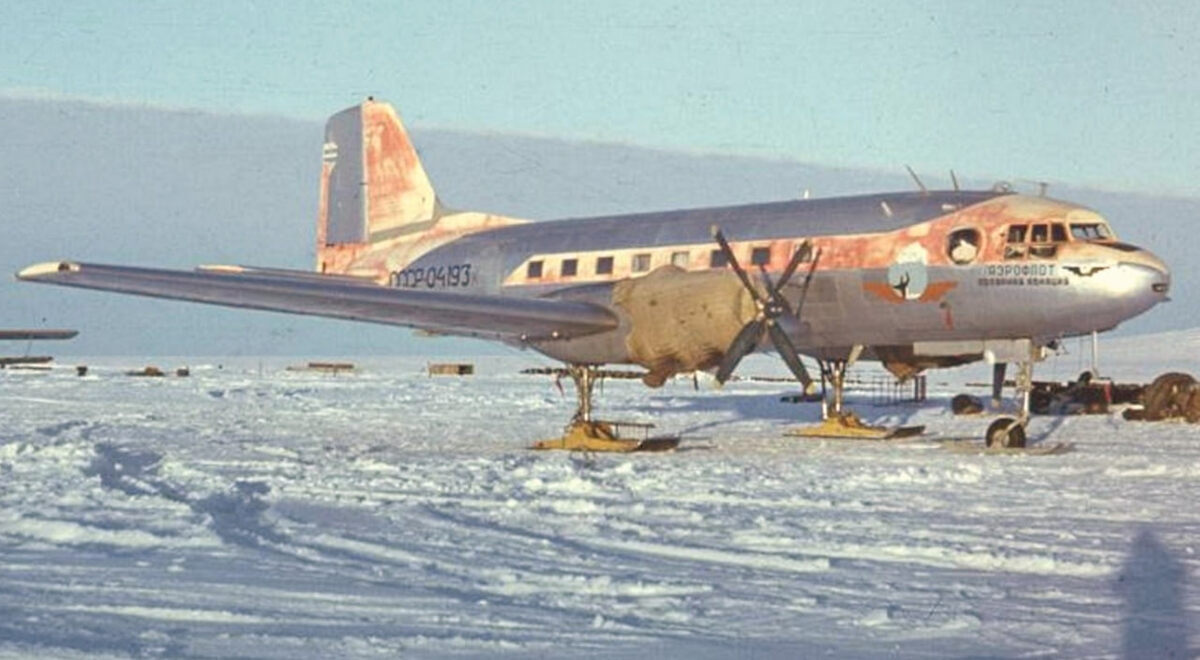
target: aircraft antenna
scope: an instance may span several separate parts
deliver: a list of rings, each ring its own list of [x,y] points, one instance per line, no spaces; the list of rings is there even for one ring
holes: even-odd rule
[[[1019,182],[1037,185],[1038,197],[1046,197],[1050,183],[1044,180],[1018,179]]]
[[[905,167],[912,178],[922,193],[923,194],[928,194],[928,190],[915,172],[909,165],[905,165]]]
[[[949,174],[950,172],[950,176],[953,186],[954,191],[960,191],[960,187],[959,182],[953,169],[950,169]]]

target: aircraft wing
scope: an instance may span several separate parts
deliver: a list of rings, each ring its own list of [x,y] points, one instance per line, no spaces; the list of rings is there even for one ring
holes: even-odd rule
[[[20,280],[238,307],[379,323],[425,329],[440,333],[515,338],[575,337],[613,329],[619,324],[615,314],[601,306],[577,301],[449,293],[442,291],[393,288],[351,278],[315,274],[233,267],[182,271],[61,261],[31,265],[16,274]]]
[[[0,330],[0,340],[61,340],[70,339],[74,337],[78,334],[78,330],[38,329],[17,329],[15,330]]]

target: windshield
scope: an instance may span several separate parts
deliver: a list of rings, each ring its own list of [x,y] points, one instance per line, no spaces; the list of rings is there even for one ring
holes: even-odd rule
[[[1072,236],[1077,240],[1103,240],[1112,238],[1111,232],[1104,223],[1073,223],[1070,225]]]

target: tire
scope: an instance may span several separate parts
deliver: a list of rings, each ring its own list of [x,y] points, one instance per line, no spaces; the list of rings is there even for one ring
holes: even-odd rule
[[[1155,379],[1146,389],[1144,396],[1145,420],[1150,421],[1157,421],[1180,416],[1183,412],[1192,388],[1196,382],[1194,378],[1188,374],[1177,372],[1168,372]]]
[[[1024,426],[1011,417],[1001,417],[996,420],[988,427],[984,442],[988,448],[998,447],[1007,448],[1024,448],[1026,444],[1026,436]]]

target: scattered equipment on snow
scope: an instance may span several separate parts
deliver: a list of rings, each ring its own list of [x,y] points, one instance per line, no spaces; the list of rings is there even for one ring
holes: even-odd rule
[[[960,394],[953,397],[951,401],[951,409],[954,415],[964,415],[979,414],[983,412],[984,408],[983,402],[977,397],[967,394]]]
[[[1141,398],[1142,405],[1140,409],[1131,407],[1125,410],[1123,417],[1128,420],[1139,421],[1161,421],[1173,419],[1182,419],[1190,423],[1200,422],[1200,386],[1191,375],[1178,372],[1170,372],[1161,375],[1145,388]]]
[[[336,374],[343,372],[353,372],[356,368],[353,363],[333,362],[308,362],[306,365],[292,366],[285,367],[287,371],[312,371]]]
[[[429,376],[439,375],[462,376],[473,375],[475,372],[474,365],[470,363],[429,363],[427,366],[427,372]]]

